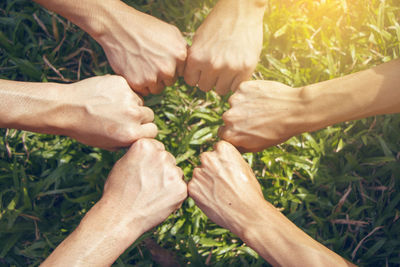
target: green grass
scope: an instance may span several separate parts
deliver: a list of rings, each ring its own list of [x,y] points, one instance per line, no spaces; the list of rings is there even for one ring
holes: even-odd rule
[[[400,263],[400,115],[374,117],[332,126],[315,133],[306,133],[291,139],[285,143],[258,153],[244,155],[262,184],[265,197],[307,233],[344,257],[362,266],[394,266]],[[82,145],[68,138],[0,129],[0,266],[36,266],[76,227],[80,220],[101,195],[103,183],[113,164],[124,152],[113,153]],[[264,21],[264,48],[254,78],[280,81],[292,86],[299,86],[333,78],[371,67],[400,57],[400,0],[359,0],[355,1],[337,0],[314,1],[270,0]],[[51,81],[68,82],[112,72],[100,46],[84,32],[64,19],[27,0],[3,0],[0,4],[0,78],[27,81]],[[118,259],[114,266],[155,266],[150,251],[142,240],[150,236],[162,247],[171,251],[181,264],[223,266],[253,266],[268,265],[234,235],[214,224],[188,199],[179,210],[161,225],[143,236]],[[216,132],[222,122],[220,116],[228,107],[225,100],[212,93],[204,93],[187,86],[180,80],[161,95],[147,98],[146,103],[154,110],[160,133],[158,137],[176,157],[188,181],[201,152],[211,149],[217,139]],[[199,1],[179,0],[137,1],[125,1],[137,8],[178,26],[189,41],[197,28],[215,2],[210,0]]]

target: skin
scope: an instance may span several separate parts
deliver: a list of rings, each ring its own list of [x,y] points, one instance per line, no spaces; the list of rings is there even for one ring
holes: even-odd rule
[[[229,99],[231,107],[223,116],[225,126],[220,128],[219,137],[231,143],[242,151],[260,151],[266,148],[283,142],[295,135],[305,132],[315,131],[336,123],[364,118],[375,115],[400,113],[400,60],[395,60],[374,68],[338,78],[298,88],[293,88],[277,82],[265,81],[251,81],[242,83],[239,88]]]
[[[187,44],[177,28],[158,19],[138,11],[119,0],[107,0],[103,1],[91,0],[80,1],[76,0],[34,0],[39,4],[63,16],[80,27],[94,38],[103,48],[111,66],[116,73],[125,77],[132,89],[136,92],[144,95],[161,93],[165,86],[169,86],[174,83],[178,75],[182,75],[187,52]]]
[[[191,46],[188,51],[188,56],[184,73],[184,78],[187,84],[193,86],[198,85],[202,91],[208,91],[215,87],[216,92],[223,95],[229,92],[229,90],[235,90],[242,81],[249,79],[257,64],[262,47],[263,35],[263,18],[266,6],[266,1],[258,0],[220,0],[196,32]]]
[[[261,188],[250,167],[243,159],[238,151],[230,144],[224,141],[220,141],[213,152],[206,152],[201,155],[201,166],[194,169],[193,177],[188,186],[189,196],[193,198],[201,210],[215,223],[230,230],[244,241],[268,262],[274,266],[355,266],[330,250],[307,235],[289,220],[272,205],[263,198]]]
[[[0,80],[0,128],[12,128],[36,132],[69,136],[85,144],[110,150],[126,147],[141,138],[154,138],[157,134],[157,127],[152,122],[154,118],[153,112],[149,107],[144,107],[142,99],[131,90],[125,79],[120,76],[107,75],[95,77],[71,84],[20,82]]]
[[[76,230],[65,239],[42,264],[43,267],[48,266],[109,266],[141,235],[163,221],[178,208],[187,196],[187,187],[182,178],[182,170],[176,166],[174,157],[166,151],[161,143],[153,139],[139,139],[114,166],[105,184],[103,196],[84,217]]]

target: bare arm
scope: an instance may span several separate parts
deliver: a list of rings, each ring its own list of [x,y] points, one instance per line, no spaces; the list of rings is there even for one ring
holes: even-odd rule
[[[118,74],[126,78],[129,84],[135,91],[144,95],[151,93],[156,94],[161,92],[166,85],[172,85],[178,74],[182,75],[186,56],[186,42],[177,28],[158,19],[138,11],[119,0],[87,0],[83,1],[75,0],[35,0],[36,2],[68,19],[88,33],[102,46],[113,70]]]
[[[164,220],[181,205],[187,195],[186,183],[182,179],[182,170],[175,165],[175,160],[172,155],[165,151],[164,146],[159,142],[153,139],[139,139],[129,150],[114,166],[106,182],[102,198],[85,216],[76,230],[61,243],[41,266],[110,266],[138,237]]]
[[[304,97],[310,104],[309,106],[310,110],[307,116],[312,130],[320,129],[329,125],[340,122],[363,118],[375,115],[398,113],[400,112],[400,58],[368,70],[363,71],[332,80],[322,82],[304,87]]]
[[[270,263],[275,266],[353,266],[347,261],[310,237],[297,227],[274,207],[263,198],[261,188],[250,167],[243,159],[238,151],[229,143],[222,141],[217,143],[213,152],[206,152],[201,155],[201,166],[194,170],[193,177],[188,186],[189,195],[210,219],[219,225],[228,229],[238,236]]]
[[[64,135],[69,136],[85,144],[112,150],[129,146],[138,139],[145,137],[154,138],[157,133],[157,126],[152,123],[154,116],[152,110],[147,107],[143,107],[143,102],[130,88],[123,77],[106,75],[92,78],[70,84],[20,82],[0,80],[0,128],[12,128],[42,133]]]
[[[339,122],[353,120],[375,115],[396,113],[400,112],[400,59],[367,70],[342,77],[306,86],[301,88],[293,88],[277,82],[263,81],[253,81],[242,83],[239,89],[230,99],[231,108],[223,116],[226,125],[220,129],[220,136],[225,140],[244,150],[251,151],[258,151],[280,143],[295,135],[309,131],[314,131]]]
[[[188,52],[188,57],[184,74],[185,81],[192,86],[198,84],[199,88],[204,91],[208,91],[215,87],[218,94],[226,94],[231,90],[235,90],[241,82],[249,79],[257,64],[262,47],[263,35],[263,18],[266,6],[266,0],[219,0],[216,5],[200,27],[196,31],[193,41],[193,43]]]

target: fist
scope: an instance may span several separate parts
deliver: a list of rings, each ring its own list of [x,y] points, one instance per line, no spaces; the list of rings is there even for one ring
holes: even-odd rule
[[[139,139],[128,151],[114,166],[105,184],[102,202],[106,202],[113,207],[116,216],[122,216],[121,220],[124,220],[139,228],[142,233],[152,228],[162,222],[173,212],[178,209],[187,196],[187,187],[182,178],[183,174],[182,170],[176,166],[175,159],[169,152],[165,151],[163,144],[153,139]]]
[[[230,109],[222,115],[225,125],[219,129],[219,136],[223,139],[229,142],[243,151],[248,151],[255,152],[280,143],[299,133],[309,130],[305,115],[307,110],[303,92],[301,89],[289,87],[281,83],[268,81],[251,81],[240,84],[239,88],[229,99]]]
[[[112,76],[109,75],[90,78],[70,85],[63,101],[66,101],[64,116],[62,123],[65,135],[69,136],[85,144],[110,150],[115,150],[119,148],[130,146],[132,143],[141,138],[154,138],[157,134],[157,129],[156,125],[152,123],[154,116],[153,112],[149,107],[144,107],[142,99],[135,94],[128,85],[125,79],[120,76]]]
[[[223,95],[229,92],[230,90],[235,91],[241,82],[249,79],[257,64],[262,47],[263,34],[262,27],[262,19],[264,12],[264,8],[255,7],[250,1],[219,1],[203,23],[197,30],[194,37],[192,46],[188,49],[188,56],[184,73],[184,77],[187,84],[193,86],[197,85],[203,91],[208,91],[215,87],[217,93]]]
[[[188,186],[189,196],[193,198],[200,209],[214,222],[223,227],[228,229],[240,237],[242,235],[248,221],[255,217],[258,207],[263,206],[266,201],[264,200],[261,188],[250,167],[244,160],[236,149],[230,144],[224,141],[217,143],[213,152],[206,152],[201,154],[201,166],[194,169],[193,177]]]
[[[98,40],[105,52],[111,66],[116,73],[125,77],[134,91],[143,95],[154,94],[158,94],[162,92],[165,86],[171,86],[175,81],[178,74],[182,75],[187,53],[187,44],[178,28],[149,15],[139,12],[132,8],[124,4],[123,10],[112,24],[109,34],[104,35]]]

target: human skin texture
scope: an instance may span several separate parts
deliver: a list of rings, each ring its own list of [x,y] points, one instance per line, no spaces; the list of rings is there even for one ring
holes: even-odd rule
[[[198,207],[215,223],[229,230],[235,234],[261,255],[264,259],[274,266],[354,266],[307,235],[289,220],[272,205],[264,199],[261,188],[250,167],[232,145],[225,141],[221,141],[215,145],[214,151],[201,154],[201,166],[194,169],[193,177],[188,186],[189,196],[193,198]]]
[[[142,99],[132,91],[124,78],[120,76],[105,75],[91,78],[70,84],[21,82],[0,80],[0,128],[12,128],[42,133],[63,135],[71,137],[87,145],[113,150],[129,146],[139,138],[154,138],[157,134],[157,128],[153,122],[154,116],[153,112],[149,107],[144,107]]]
[[[111,66],[115,73],[125,77],[132,89],[142,95],[155,94],[161,93],[165,86],[169,86],[174,83],[178,75],[182,76],[187,52],[187,44],[180,32],[176,27],[144,13],[140,12],[118,0],[87,0],[83,1],[77,0],[34,0],[39,4],[63,16],[80,27],[94,38],[103,48]]]
[[[262,47],[263,35],[263,18],[266,6],[266,1],[260,0],[220,0],[196,32],[192,44],[188,51],[188,56],[184,73],[184,78],[187,84],[193,86],[197,85],[203,91],[210,91],[214,86],[217,93],[223,95],[227,93],[231,90],[235,90],[241,82],[249,79],[257,64]]]
[[[237,91],[230,97],[229,101],[231,108],[222,115],[225,125],[219,129],[219,137],[231,143],[242,151],[260,151],[266,148],[283,142],[295,135],[305,132],[311,132],[341,122],[359,119],[375,115],[400,113],[400,60],[394,60],[371,69],[334,79],[298,88],[293,88],[277,82],[267,81],[251,81],[242,83]]]
[[[177,167],[173,156],[165,150],[163,144],[153,139],[139,139],[114,166],[105,184],[102,198],[90,209],[74,232],[65,239],[40,266],[73,266],[77,267],[82,266],[109,266],[140,236],[163,221],[178,208],[187,196],[187,187],[182,178],[183,174],[181,169]]]

